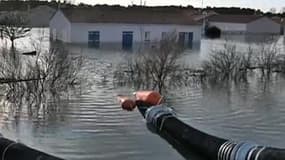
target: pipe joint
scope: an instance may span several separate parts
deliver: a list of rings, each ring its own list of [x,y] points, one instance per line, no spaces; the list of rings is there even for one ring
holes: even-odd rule
[[[218,155],[218,160],[248,160],[251,158],[252,154],[252,153],[258,146],[257,144],[250,142],[242,142],[236,143],[232,141],[227,141],[219,148]]]
[[[151,124],[152,125],[156,128],[158,129],[162,127],[159,124],[158,119],[163,116],[172,117],[176,116],[175,115],[172,109],[168,107],[166,107],[162,105],[157,105],[159,106],[155,106],[148,108],[145,114],[145,118],[147,122],[147,124]]]
[[[231,154],[231,159],[229,160],[247,160],[250,155],[249,153],[258,146],[257,144],[250,142],[241,142],[237,144],[234,148]]]

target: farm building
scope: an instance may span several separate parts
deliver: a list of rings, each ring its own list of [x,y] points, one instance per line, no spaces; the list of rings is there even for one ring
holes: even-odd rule
[[[191,11],[187,9],[177,9],[153,7],[131,7],[127,8],[123,7],[103,7],[63,9],[58,10],[51,20],[50,23],[51,38],[54,40],[59,40],[68,43],[84,43],[95,47],[99,47],[105,43],[114,43],[118,44],[124,48],[132,48],[134,44],[143,43],[150,43],[160,41],[168,32],[176,32],[178,35],[178,41],[186,45],[191,45],[196,42],[200,42],[201,36],[202,25],[194,20],[193,20]]]
[[[264,16],[252,15],[216,15],[209,17],[207,21],[209,26],[215,26],[221,29],[222,33],[227,34],[265,34],[276,35],[280,34],[280,28],[281,28],[280,24],[273,20],[269,18]]]

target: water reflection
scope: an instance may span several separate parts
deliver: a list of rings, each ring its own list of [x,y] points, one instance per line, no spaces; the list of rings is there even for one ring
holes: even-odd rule
[[[51,109],[44,114],[40,114],[35,118],[28,116],[26,111],[22,110],[18,117],[11,116],[9,111],[1,106],[0,123],[1,131],[6,137],[14,139],[31,146],[70,160],[89,160],[100,159],[107,160],[120,159],[143,160],[147,159],[170,160],[181,160],[185,159],[200,160],[200,158],[178,146],[167,140],[149,132],[140,114],[136,112],[131,113],[122,111],[114,98],[119,94],[130,94],[136,90],[128,86],[120,87],[114,85],[112,73],[119,62],[132,53],[128,53],[116,50],[97,50],[73,45],[68,47],[71,52],[82,54],[87,58],[82,67],[82,74],[86,75],[74,93],[70,91],[66,93],[59,99],[50,99],[44,103]],[[194,127],[214,135],[235,140],[251,140],[261,144],[279,147],[285,147],[283,139],[285,138],[285,99],[285,81],[283,76],[273,76],[271,81],[267,82],[253,74],[246,83],[238,85],[230,83],[221,83],[221,85],[190,85],[182,88],[174,87],[167,93],[167,104],[177,112],[179,118]],[[222,46],[224,40],[213,41],[204,39],[201,44],[201,50],[189,50],[184,53],[184,57],[182,61],[191,65],[197,65],[206,57],[208,52],[214,47],[218,48]],[[237,43],[242,49],[247,44]]]

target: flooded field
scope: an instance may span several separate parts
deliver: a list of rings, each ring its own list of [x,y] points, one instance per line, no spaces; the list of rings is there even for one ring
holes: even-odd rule
[[[131,112],[126,112],[121,109],[116,100],[117,94],[130,94],[136,90],[134,88],[118,86],[113,83],[113,72],[118,64],[132,53],[113,49],[92,49],[78,45],[66,45],[71,53],[84,55],[86,62],[83,66],[82,71],[85,75],[75,93],[71,92],[56,104],[49,104],[58,108],[44,116],[30,117],[24,112],[16,117],[11,115],[8,111],[1,109],[0,116],[0,130],[3,135],[44,151],[70,160],[92,160],[96,159],[109,160],[119,159],[142,160],[148,159],[165,160],[184,160],[183,156],[163,139],[148,130],[143,119],[137,111]],[[167,96],[167,104],[177,112],[178,117],[190,125],[213,135],[234,140],[246,140],[253,141],[259,144],[285,148],[285,115],[285,78],[281,75],[275,76],[268,82],[255,75],[250,75],[248,83],[237,85],[233,84],[212,86],[192,85],[185,87],[171,89]],[[224,40],[202,40],[199,49],[187,50],[184,54],[183,62],[192,66],[198,66],[209,54],[212,49],[222,47]],[[276,42],[280,52],[284,52],[284,41],[282,37]],[[249,43],[238,41],[231,41],[241,49],[245,49]],[[18,46],[25,46],[27,42],[18,42]],[[196,156],[190,154],[190,160],[197,160]],[[48,46],[48,41],[42,44]]]

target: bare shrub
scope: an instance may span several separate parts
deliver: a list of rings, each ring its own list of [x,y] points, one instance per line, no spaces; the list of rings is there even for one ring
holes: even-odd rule
[[[245,53],[238,52],[236,46],[234,45],[225,44],[223,49],[214,51],[213,52],[209,59],[203,62],[202,67],[208,77],[213,79],[220,80],[230,79],[237,80],[241,79],[246,77],[247,69],[251,66],[252,52],[250,48],[249,47],[249,52],[245,54]]]
[[[17,76],[21,76],[21,68],[20,59],[18,54],[13,55],[11,52],[17,52],[15,51],[11,51],[11,50],[4,47],[0,49],[0,59],[1,57],[0,65],[0,78],[13,79],[17,77]]]
[[[160,41],[160,46],[156,47],[150,49],[144,53],[137,54],[131,58],[119,65],[118,69],[114,72],[114,78],[120,83],[130,83],[134,84],[136,88],[152,89],[156,89],[160,92],[168,86],[173,84],[178,81],[173,81],[174,78],[180,77],[182,73],[177,71],[184,71],[184,66],[178,63],[180,58],[181,58],[183,51],[177,42],[177,36],[174,32],[167,35],[164,39]]]
[[[273,71],[273,68],[275,68],[277,64],[278,55],[278,51],[277,48],[276,43],[269,44],[267,43],[263,43],[262,45],[261,43],[261,48],[256,53],[255,58],[256,56],[256,64],[260,70],[263,76],[265,74],[265,70],[268,75]]]
[[[15,52],[17,51],[12,51],[6,48],[2,48],[1,51],[0,55],[1,59],[0,64],[0,77],[2,81],[11,82],[16,80],[17,79],[22,79],[23,75],[22,68],[22,64],[20,60],[19,54],[11,54],[11,52]],[[18,97],[20,100],[23,96],[23,94],[19,92],[22,90],[22,86],[16,83],[7,83],[6,95],[7,99],[15,99],[15,97]]]
[[[216,80],[225,80],[225,79],[229,80],[233,79],[234,80],[247,80],[247,75],[248,71],[252,71],[255,70],[259,72],[262,77],[265,75],[269,78],[273,72],[280,72],[282,69],[283,60],[278,51],[278,47],[274,41],[267,41],[259,44],[258,43],[258,47],[249,47],[247,51],[238,51],[235,45],[231,45],[227,43],[225,44],[223,49],[219,50],[213,51],[213,53],[208,60],[204,61],[202,68],[206,73],[208,78]]]
[[[279,55],[278,58],[278,65],[279,63],[278,70],[276,71],[283,73],[284,75],[285,71],[285,56],[283,55]]]
[[[30,56],[25,56],[18,54],[19,56],[20,62],[18,66],[13,65],[9,65],[9,60],[7,63],[7,59],[1,59],[1,75],[2,79],[6,80],[5,85],[5,92],[6,100],[13,104],[17,108],[21,107],[24,103],[29,109],[39,111],[42,107],[46,106],[45,101],[51,97],[55,96],[59,97],[63,93],[78,83],[79,83],[79,79],[78,74],[80,72],[81,66],[83,60],[81,56],[71,56],[64,48],[64,46],[58,46],[49,49],[47,52],[38,52],[37,56],[32,57]],[[12,55],[2,52],[0,54],[2,56]],[[38,113],[36,112],[30,112],[33,113]]]

